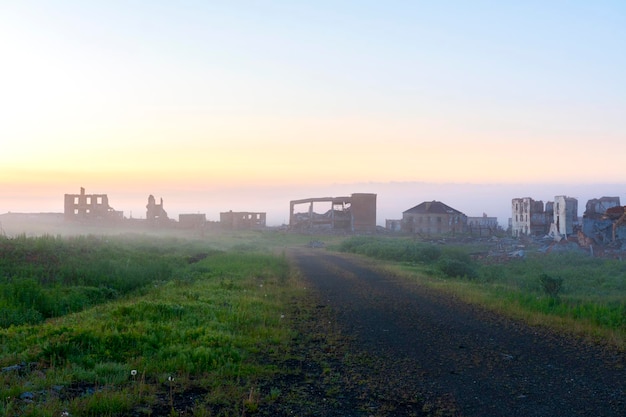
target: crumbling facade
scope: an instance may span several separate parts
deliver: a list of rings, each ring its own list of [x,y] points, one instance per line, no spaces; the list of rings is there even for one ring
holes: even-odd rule
[[[555,196],[553,208],[553,221],[550,227],[550,235],[558,239],[563,238],[573,234],[577,229],[579,225],[578,218],[578,202],[576,198],[564,196]]]
[[[220,213],[220,224],[222,228],[230,230],[255,229],[260,229],[266,227],[266,212],[236,212],[230,211]]]
[[[546,235],[549,231],[549,227],[553,213],[553,203],[547,203],[544,210],[544,202],[540,200],[536,201],[529,197],[517,198],[512,199],[512,207],[511,232],[513,237],[534,236]]]
[[[345,230],[355,232],[373,232],[376,228],[376,194],[362,193],[355,193],[348,197],[332,197],[312,198],[290,201],[290,220],[289,224],[291,229],[312,229],[317,228],[335,230]],[[315,204],[330,204],[330,208],[322,213],[315,212]],[[301,205],[308,205],[307,212],[295,212],[296,207]]]
[[[115,221],[123,219],[123,212],[114,210],[109,204],[108,198],[107,194],[86,194],[85,189],[81,186],[79,194],[64,194],[64,219],[68,221]]]
[[[577,199],[565,196],[556,196],[553,201],[546,202],[545,207],[542,200],[536,201],[529,197],[519,198],[512,199],[512,207],[511,232],[513,237],[550,235],[559,240],[573,234],[577,231],[579,225],[578,218],[578,204]]]
[[[582,221],[582,232],[584,236],[592,239],[594,243],[602,245],[609,244],[618,240],[626,241],[626,206],[621,206],[620,197],[602,197],[598,199],[592,199],[587,202],[585,211]]]
[[[159,204],[157,204],[153,195],[149,195],[148,199],[148,203],[146,206],[147,210],[146,215],[147,220],[152,223],[161,223],[169,221],[167,213],[163,207],[163,201],[162,197]]]
[[[431,201],[429,202],[424,202],[410,209],[403,212],[402,225],[403,231],[410,233],[425,235],[439,235],[461,233],[466,232],[467,226],[467,216],[461,212],[439,201]]]

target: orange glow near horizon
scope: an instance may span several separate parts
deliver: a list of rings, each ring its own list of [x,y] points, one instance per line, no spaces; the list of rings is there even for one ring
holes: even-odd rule
[[[11,40],[0,45],[0,211],[13,209],[13,201],[77,192],[82,185],[91,193],[178,193],[217,190],[283,187],[330,187],[337,184],[397,183],[472,184],[610,183],[626,178],[625,65],[619,59],[626,26],[607,16],[623,16],[624,6],[612,5],[603,13],[591,13],[586,4],[571,5],[565,18],[559,5],[499,4],[483,15],[469,3],[459,2],[452,7],[435,2],[414,7],[403,3],[382,12],[375,3],[359,5],[315,3],[285,7],[247,7],[191,1],[184,9],[169,3],[155,8],[139,3],[117,5],[101,2],[32,5],[27,2],[9,2],[0,12],[0,38]],[[545,20],[535,19],[539,8]],[[581,23],[586,29],[581,43]]]

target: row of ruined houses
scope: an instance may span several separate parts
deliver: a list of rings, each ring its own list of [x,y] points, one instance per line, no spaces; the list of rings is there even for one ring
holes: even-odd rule
[[[626,206],[622,206],[619,197],[604,197],[588,201],[582,219],[578,217],[578,202],[576,198],[565,196],[556,196],[553,201],[545,202],[527,197],[512,199],[509,226],[512,237],[535,236],[551,236],[558,240],[572,236],[587,239],[597,244],[608,244],[615,241],[626,242]],[[360,232],[372,232],[376,230],[376,215],[377,195],[368,193],[357,193],[342,197],[311,198],[291,201],[289,227],[295,230],[308,229],[323,229]],[[471,217],[439,201],[425,201],[401,213],[403,218],[396,220],[386,220],[386,230],[428,236],[467,234],[475,236],[490,236],[498,230],[497,218],[487,216]],[[65,194],[65,220],[85,220],[102,219],[118,221],[124,220],[123,213],[110,207],[107,194],[87,194],[82,187],[80,194]],[[229,229],[250,229],[266,227],[266,214],[262,212],[229,212],[220,213],[220,226]],[[157,225],[173,224],[174,220],[170,219],[164,209],[162,199],[157,203],[155,198],[150,194],[146,208],[146,222]],[[204,214],[180,214],[176,226],[184,228],[194,228],[203,227],[208,223]],[[320,205],[325,208],[321,213],[318,209]],[[302,206],[305,210],[296,210]]]
[[[110,206],[107,194],[87,194],[82,186],[79,194],[64,194],[64,217],[65,221],[84,222],[103,222],[108,224],[132,221],[124,218],[122,211],[116,210]],[[173,226],[190,229],[205,227],[208,223],[205,214],[198,213],[180,214],[177,222],[169,217],[164,207],[163,198],[158,203],[153,195],[149,195],[146,207],[146,219],[142,221],[151,226]],[[228,229],[251,229],[262,228],[266,226],[266,212],[236,212],[230,211],[220,213],[220,227]]]
[[[537,236],[549,236],[558,241],[572,237],[588,246],[590,244],[606,245],[615,242],[626,242],[626,206],[622,206],[619,197],[605,197],[588,200],[582,219],[578,215],[578,199],[566,196],[556,196],[553,200],[545,203],[528,197],[512,199],[511,210],[512,216],[509,220],[509,229],[512,237]],[[489,236],[498,229],[497,217],[489,217],[485,214],[481,217],[470,217],[455,209],[439,201],[427,201],[403,212],[402,219],[385,221],[388,230],[427,236],[458,234],[469,234],[475,236]]]
[[[619,197],[604,197],[588,200],[582,218],[578,217],[578,202],[576,198],[564,196],[556,196],[554,200],[544,203],[540,200],[534,200],[529,197],[512,199],[512,217],[510,221],[511,232],[514,237],[550,235],[558,240],[575,235],[578,239],[603,245],[618,241],[626,243],[626,206],[622,206]]]

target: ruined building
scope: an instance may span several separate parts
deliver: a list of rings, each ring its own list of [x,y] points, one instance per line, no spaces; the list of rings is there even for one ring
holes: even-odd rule
[[[64,194],[64,219],[70,221],[115,221],[123,219],[123,212],[114,210],[109,204],[108,197],[106,194],[86,194],[85,189],[81,186],[79,194]]]
[[[402,223],[402,228],[404,232],[426,235],[439,235],[461,233],[465,233],[467,226],[467,216],[461,212],[439,201],[424,202],[403,212]]]
[[[362,193],[355,193],[348,197],[332,197],[312,198],[290,201],[290,228],[298,230],[319,228],[319,229],[342,230],[356,232],[371,232],[376,230],[376,194]],[[330,208],[321,213],[316,213],[315,208],[316,203],[318,205],[330,204]],[[295,212],[296,207],[301,205],[308,205],[307,212]]]
[[[146,217],[148,221],[154,223],[158,223],[167,222],[169,219],[167,213],[163,207],[163,201],[162,197],[159,204],[157,204],[153,195],[149,195],[148,200],[147,208]]]
[[[539,236],[550,235],[557,239],[566,238],[570,235],[575,233],[578,227],[578,204],[577,199],[565,196],[555,196],[554,201],[546,202],[545,207],[542,200],[536,201],[529,197],[519,198],[512,199],[512,208],[511,229],[513,237],[530,236]]]
[[[587,237],[592,239],[594,243],[602,245],[609,244],[618,240],[626,241],[626,206],[621,206],[620,197],[602,197],[598,199],[592,199],[587,202],[585,211],[582,222],[582,233]]]
[[[549,221],[548,220],[550,213],[545,211],[543,201],[540,200],[536,201],[529,197],[517,198],[512,199],[512,220],[511,225],[513,237],[530,236],[543,235],[547,234]]]
[[[578,221],[578,199],[565,196],[556,196],[554,202],[553,221],[550,227],[550,235],[551,235],[558,239],[562,237],[567,238],[567,236],[574,234],[579,224]]]
[[[220,224],[222,228],[230,230],[255,229],[260,229],[266,227],[266,213],[262,212],[236,212],[231,211],[220,213]]]

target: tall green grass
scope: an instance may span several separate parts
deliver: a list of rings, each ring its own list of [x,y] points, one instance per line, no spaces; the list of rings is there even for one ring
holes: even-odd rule
[[[198,411],[215,407],[225,410],[223,415],[239,415],[244,400],[251,391],[255,380],[272,375],[277,370],[266,363],[266,355],[277,355],[283,351],[293,336],[286,318],[285,304],[302,291],[292,276],[286,258],[272,254],[238,250],[220,251],[197,242],[126,240],[120,242],[95,238],[82,238],[88,245],[79,245],[73,240],[46,237],[41,241],[18,238],[16,242],[3,241],[5,252],[14,254],[9,271],[24,271],[30,268],[19,264],[25,253],[34,254],[40,259],[54,255],[59,264],[50,266],[54,284],[38,280],[35,274],[22,278],[18,272],[10,272],[3,285],[21,294],[18,288],[26,289],[19,302],[12,300],[13,305],[42,307],[54,291],[81,291],[87,283],[85,275],[100,275],[110,288],[124,295],[108,298],[65,314],[27,324],[13,324],[0,330],[0,367],[25,364],[19,371],[0,373],[0,416],[70,415],[128,415],[132,412],[148,414],[159,408],[170,407],[176,414],[174,397],[189,392],[195,393]],[[40,272],[45,269],[45,262],[36,262],[29,267]],[[24,392],[34,396],[32,402],[19,399]],[[123,279],[136,280],[134,284],[116,285]],[[63,272],[68,270],[86,271],[83,275]],[[32,248],[32,244],[43,245],[40,252]],[[127,263],[133,273],[124,276]],[[76,269],[60,266],[66,261]],[[72,287],[68,282],[80,283]],[[116,266],[103,268],[103,264]]]

